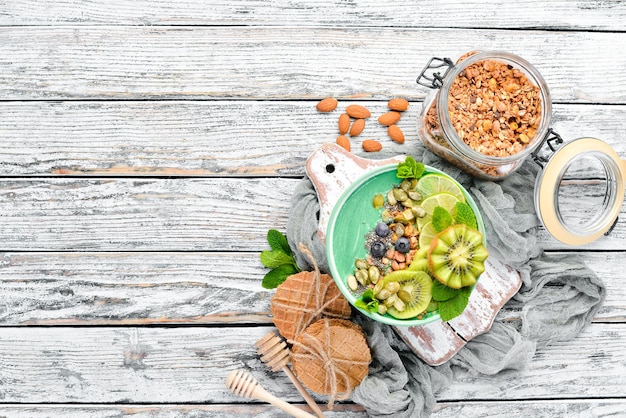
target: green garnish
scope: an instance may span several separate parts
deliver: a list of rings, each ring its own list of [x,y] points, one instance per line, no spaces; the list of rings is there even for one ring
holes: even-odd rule
[[[474,229],[478,229],[477,221],[474,213],[471,207],[466,203],[461,202],[457,202],[455,207],[456,213],[455,218],[455,223],[460,224],[464,224]]]
[[[451,288],[445,285],[438,280],[434,280],[432,288],[432,296],[435,301],[442,302],[452,299],[453,297],[457,295],[460,289]]]
[[[440,206],[438,206],[434,209],[432,217],[432,222],[431,220],[433,226],[437,232],[441,232],[450,226],[454,223],[452,217],[448,211]]]
[[[434,280],[432,290],[432,299],[438,302],[438,308],[440,316],[443,321],[448,321],[460,315],[465,309],[468,303],[472,288],[468,286],[458,289],[451,288],[443,284],[437,280]]]
[[[473,229],[478,230],[477,220],[471,207],[467,203],[461,202],[456,202],[455,207],[455,217],[453,219],[451,214],[444,208],[440,206],[435,207],[433,211],[432,220],[433,226],[437,232],[441,232],[453,224],[463,224]]]
[[[264,277],[262,281],[262,286],[267,289],[272,289],[277,287],[287,279],[291,275],[301,272],[295,260],[294,254],[289,246],[286,236],[277,230],[272,229],[267,232],[267,240],[270,246],[271,250],[262,250],[260,256],[260,260],[264,266],[271,269]]]
[[[379,303],[372,290],[373,289],[367,289],[361,296],[360,298],[355,301],[355,306],[373,313],[378,311],[378,307]]]
[[[439,313],[442,321],[448,321],[460,315],[465,309],[468,303],[470,295],[472,290],[470,286],[468,286],[457,290],[457,294],[451,298],[445,301],[438,301],[438,307]]]
[[[425,170],[424,164],[420,162],[416,162],[415,159],[410,156],[407,156],[404,162],[399,162],[397,172],[397,177],[400,178],[416,179],[420,178],[423,174]]]

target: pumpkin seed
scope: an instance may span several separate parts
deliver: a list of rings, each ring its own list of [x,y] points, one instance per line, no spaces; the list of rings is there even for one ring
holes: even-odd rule
[[[379,280],[380,276],[380,272],[378,268],[375,266],[370,266],[368,270],[369,279],[373,284],[377,284]]]
[[[378,313],[381,315],[385,315],[387,311],[387,306],[386,306],[383,304],[379,304],[378,307]]]
[[[358,283],[356,277],[353,275],[348,275],[347,280],[348,287],[353,291],[356,291],[358,288]]]

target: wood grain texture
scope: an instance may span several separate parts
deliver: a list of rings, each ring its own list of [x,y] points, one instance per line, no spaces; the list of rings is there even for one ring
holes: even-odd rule
[[[0,102],[0,131],[3,137],[3,146],[0,152],[0,175],[19,176],[55,175],[70,176],[281,176],[303,176],[306,158],[325,142],[334,142],[337,135],[337,119],[346,106],[355,101],[343,99],[334,113],[324,114],[315,111],[315,101],[215,101],[43,102]],[[566,140],[587,136],[598,137],[613,146],[618,153],[626,158],[626,146],[622,134],[626,129],[626,106],[586,105],[557,105],[553,107],[553,128]],[[381,159],[404,153],[411,154],[420,143],[417,131],[417,121],[422,108],[421,102],[413,101],[398,124],[405,134],[406,144],[398,144],[390,140],[386,131],[375,119],[387,110],[386,101],[361,101],[375,116],[367,124],[362,136],[351,140],[353,153],[366,158]],[[375,138],[385,145],[380,153],[366,154],[360,146],[363,138]],[[246,152],[241,152],[244,139]]]
[[[416,119],[427,90],[415,84],[415,78],[431,56],[457,56],[472,49],[499,49],[519,54],[535,65],[548,82],[554,104],[554,128],[567,140],[588,135],[606,140],[625,158],[626,104],[626,0],[522,1],[513,3],[451,0],[395,2],[392,6],[376,0],[333,1],[111,0],[0,1],[0,252],[0,366],[0,417],[177,417],[286,416],[272,407],[240,399],[227,392],[223,379],[230,370],[241,367],[251,370],[269,391],[301,405],[303,400],[282,374],[272,374],[259,360],[252,344],[270,329],[269,299],[273,293],[259,286],[265,270],[258,258],[268,228],[285,229],[292,192],[303,174],[306,157],[322,143],[335,141],[337,113],[320,115],[313,107],[320,97],[335,96],[342,106],[358,101],[380,115],[390,97],[403,96],[412,101],[400,124],[408,140],[404,147],[391,142],[373,117],[352,147],[364,157],[358,139],[381,138],[386,146],[374,159],[409,153],[417,143]],[[434,417],[515,417],[624,416],[626,380],[626,292],[623,285],[626,248],[625,210],[612,236],[574,251],[607,283],[608,295],[593,324],[575,340],[542,348],[524,373],[482,377],[459,372],[457,382],[439,395]],[[366,417],[360,405],[339,405],[328,417]],[[540,243],[551,250],[568,250],[539,229]],[[514,320],[520,313],[506,307],[498,320]]]
[[[153,27],[5,27],[0,29],[0,97],[13,100],[108,99],[222,98],[269,99],[316,98],[330,96],[341,98],[387,98],[398,95],[415,99],[424,97],[424,90],[415,90],[415,78],[431,57],[444,55],[454,58],[477,48],[517,53],[535,65],[550,87],[553,101],[587,103],[595,102],[617,104],[626,102],[626,84],[621,74],[626,63],[625,32],[586,32],[491,30],[385,28],[189,27],[167,28]],[[601,61],[601,71],[586,71],[580,69],[597,67]]]
[[[270,405],[260,404],[223,404],[201,405],[68,405],[0,405],[0,413],[3,418],[25,417],[40,418],[46,417],[81,418],[117,418],[122,417],[145,418],[179,418],[183,417],[208,418],[252,417],[259,418],[287,418],[292,416]],[[321,405],[325,418],[366,418],[366,414],[361,406],[353,404],[335,404],[332,411]],[[310,411],[306,404],[293,403],[305,411]],[[605,405],[598,403],[596,407]]]
[[[0,246],[3,251],[61,251],[70,250],[93,251],[257,251],[267,248],[266,235],[268,229],[285,229],[292,196],[300,179],[277,178],[145,179],[101,179],[29,178],[29,179],[0,179]],[[626,223],[618,222],[610,235],[581,248],[589,249],[626,250]],[[542,229],[540,233],[541,244],[548,249],[574,248],[559,243]],[[565,204],[573,204],[585,195],[570,196]],[[626,207],[622,207],[622,216],[626,220]]]
[[[266,418],[284,418],[289,416],[270,406],[256,404],[178,405],[52,405],[13,405],[0,405],[0,411],[3,417],[11,418],[26,416],[36,418],[44,417],[83,418],[117,418],[122,417],[145,418],[177,418],[189,416],[199,418],[249,417]],[[440,402],[435,407],[433,418],[481,417],[490,418],[509,418],[513,416],[549,416],[564,417],[569,416],[592,417],[620,417],[626,407],[626,401],[619,399],[598,400],[495,401],[466,401],[450,403]],[[359,405],[340,404],[334,406],[333,410],[324,410],[324,415],[329,418],[357,417],[362,418],[367,416]],[[304,410],[307,405],[300,405]]]
[[[273,373],[259,361],[253,343],[269,331],[268,327],[234,328],[137,328],[132,327],[82,328],[29,328],[5,328],[0,336],[0,378],[4,383],[0,389],[3,402],[10,403],[111,403],[248,403],[228,392],[224,383],[225,376],[233,369],[244,368],[249,370],[268,391],[291,402],[303,402],[283,373]],[[528,369],[519,373],[505,372],[495,376],[472,376],[458,369],[454,383],[438,395],[437,399],[444,402],[460,400],[468,401],[537,400],[548,397],[571,398],[621,397],[626,380],[626,352],[622,349],[626,341],[622,325],[608,324],[594,324],[575,339],[539,350]],[[323,397],[314,396],[323,403]]]
[[[0,25],[88,25],[92,24],[117,25],[283,25],[364,26],[452,27],[529,28],[608,30],[623,30],[626,19],[626,4],[619,0],[604,2],[588,0],[549,2],[538,0],[517,1],[512,8],[508,2],[489,2],[470,0],[462,2],[448,0],[440,1],[433,8],[433,3],[426,0],[394,2],[393,7],[375,0],[339,1],[290,1],[284,0],[268,2],[258,1],[235,2],[208,0],[201,1],[187,0],[173,2],[164,0],[148,1],[117,0],[104,3],[86,0],[73,2],[59,0],[42,3],[34,0],[6,3],[0,18]]]
[[[0,270],[0,292],[2,299],[0,306],[0,326],[29,325],[89,325],[208,324],[239,323],[272,325],[269,304],[274,291],[263,289],[260,284],[264,274],[268,271],[261,266],[258,253],[143,253],[139,252],[125,253],[52,253],[1,253]],[[607,297],[596,317],[595,322],[626,322],[626,290],[622,284],[624,252],[605,253],[581,252],[577,256],[602,278],[607,287]],[[505,307],[498,320],[512,320],[520,315],[515,309]]]
[[[186,324],[238,322],[271,324],[269,301],[273,293],[260,287],[264,272],[257,253],[82,253],[36,253],[4,254],[0,266],[0,293],[3,297],[0,307],[0,323],[7,325],[103,325]]]
[[[191,251],[203,250],[220,251],[252,251],[265,248],[267,230],[286,226],[287,211],[294,188],[299,180],[271,179],[121,179],[44,179],[22,180],[5,179],[0,182],[0,211],[4,211],[1,220],[0,242],[3,248],[37,250],[71,249],[76,250],[146,250]]]

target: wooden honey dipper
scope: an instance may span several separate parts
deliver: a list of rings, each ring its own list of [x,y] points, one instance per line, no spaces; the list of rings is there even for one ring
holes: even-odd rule
[[[256,342],[257,351],[261,357],[261,361],[265,363],[271,370],[275,372],[281,369],[286,374],[314,412],[318,418],[325,418],[323,413],[315,401],[310,395],[289,367],[288,364],[290,360],[290,350],[285,341],[273,331],[272,331]]]
[[[249,372],[240,369],[231,371],[226,379],[226,386],[236,395],[246,398],[251,398],[261,400],[269,403],[275,406],[297,418],[315,418],[314,416],[282,400],[267,392],[264,388],[259,385],[257,381]]]

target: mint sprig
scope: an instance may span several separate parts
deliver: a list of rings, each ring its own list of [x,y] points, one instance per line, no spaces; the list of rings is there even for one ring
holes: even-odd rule
[[[473,229],[478,230],[478,227],[476,217],[471,207],[467,203],[461,202],[456,202],[455,209],[455,214],[454,219],[452,216],[447,210],[440,206],[434,208],[431,223],[437,232],[441,232],[453,224],[463,224]]]
[[[404,162],[399,162],[397,172],[397,177],[400,178],[417,179],[421,177],[425,171],[425,167],[423,163],[417,162],[412,156],[407,156]]]
[[[372,290],[373,289],[367,289],[361,296],[360,298],[355,301],[355,306],[373,313],[378,311],[379,303]]]
[[[432,299],[438,302],[438,309],[442,321],[448,321],[460,315],[465,309],[468,303],[472,288],[468,286],[457,289],[451,288],[436,280],[433,282],[432,293]]]
[[[473,229],[478,229],[476,217],[471,207],[467,203],[461,202],[457,202],[455,206],[456,215],[455,216],[455,223],[460,224],[464,224]]]
[[[260,260],[264,266],[271,269],[264,277],[262,281],[262,286],[267,289],[272,289],[277,287],[287,279],[291,275],[301,272],[295,260],[294,254],[289,246],[286,236],[277,230],[272,229],[267,232],[267,240],[270,246],[271,250],[262,250],[260,256]]]
[[[434,210],[433,209],[432,221],[431,221],[434,228],[437,232],[441,232],[450,226],[454,223],[453,218],[447,210],[440,206],[436,206]]]
[[[439,313],[442,321],[448,321],[460,315],[465,309],[468,303],[470,295],[472,290],[470,286],[459,289],[455,289],[459,291],[451,298],[445,301],[438,301],[438,307]]]

